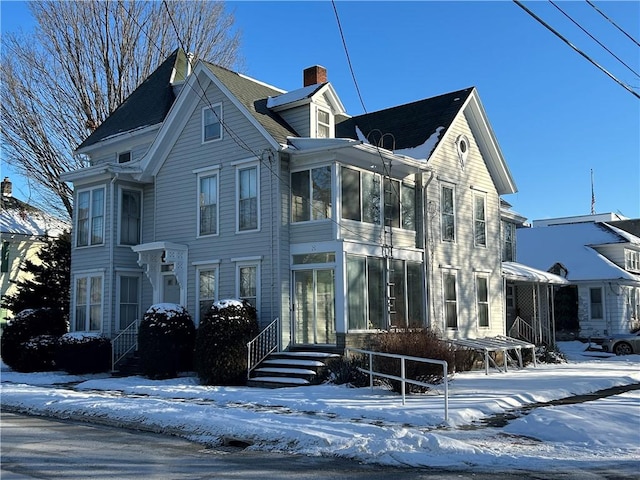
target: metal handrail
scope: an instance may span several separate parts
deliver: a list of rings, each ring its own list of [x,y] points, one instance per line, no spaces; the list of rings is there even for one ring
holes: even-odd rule
[[[370,386],[373,390],[373,377],[375,376],[400,381],[401,385],[402,405],[405,405],[406,400],[405,383],[426,387],[433,387],[433,385],[428,383],[406,378],[405,371],[405,364],[406,360],[424,363],[437,364],[443,366],[444,398],[444,418],[445,422],[449,420],[448,409],[448,363],[443,360],[431,359],[404,355],[370,351],[347,347],[345,351],[347,355],[351,352],[367,355],[369,360],[369,370],[358,367],[361,372],[369,374],[370,380]],[[401,373],[400,377],[375,371],[373,369],[373,355],[401,359]]]
[[[120,332],[112,341],[112,371],[114,371],[117,364],[133,350],[137,348],[138,334],[139,320],[137,319]]]
[[[509,330],[509,336],[522,338],[530,342],[535,343],[534,333],[534,329],[532,325],[531,325],[519,316],[517,316],[512,326]]]
[[[277,317],[251,341],[247,343],[247,378],[249,379],[252,371],[270,354],[279,349],[279,317]]]

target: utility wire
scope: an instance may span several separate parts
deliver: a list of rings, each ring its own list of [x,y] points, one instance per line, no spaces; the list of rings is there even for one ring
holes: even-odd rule
[[[629,70],[637,76],[640,77],[640,74],[622,60],[597,39],[592,35],[575,20],[561,8],[552,0],[548,1],[566,17],[586,34],[616,59]]]
[[[552,27],[525,6],[518,0],[513,0],[515,4],[521,8],[540,23],[553,33],[575,51],[617,83],[633,95],[640,100],[640,94],[634,91],[627,85],[618,79],[604,68],[575,46]]]
[[[640,43],[624,30],[620,27],[611,19],[605,14],[595,5],[589,0],[586,0],[586,4],[587,3],[593,8],[601,15],[613,25],[621,32],[625,35],[638,46],[640,47]]]

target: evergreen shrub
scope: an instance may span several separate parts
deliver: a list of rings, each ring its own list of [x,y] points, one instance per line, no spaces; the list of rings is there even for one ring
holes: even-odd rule
[[[56,359],[59,337],[54,335],[40,335],[33,337],[20,345],[20,355],[18,363],[13,370],[24,372],[42,372],[56,370]]]
[[[189,371],[193,370],[193,352],[196,332],[192,318],[186,309],[181,305],[169,303],[153,304],[144,315],[139,328],[138,345],[141,365],[144,375],[152,379],[171,378],[176,377],[179,372]]]
[[[195,367],[201,383],[211,385],[241,385],[246,383],[247,363],[247,343],[259,333],[256,310],[251,304],[244,300],[223,300],[213,304],[200,322],[196,338],[195,357]]]
[[[377,336],[373,350],[380,352],[447,361],[447,375],[458,371],[471,369],[475,360],[476,352],[465,349],[456,349],[440,338],[436,332],[430,329],[409,329],[383,333]],[[416,380],[434,385],[442,383],[443,379],[443,369],[442,365],[405,360],[405,378]],[[374,356],[374,366],[373,370],[390,375],[401,376],[401,360],[395,358]],[[429,390],[425,387],[405,383],[405,389],[406,393],[419,393]],[[385,381],[396,392],[401,392],[401,381],[389,379]]]
[[[56,359],[56,363],[58,368],[72,374],[100,373],[109,371],[111,367],[111,357],[112,353],[111,342],[109,339],[98,334],[78,332],[71,332],[60,337]]]
[[[2,359],[8,366],[17,371],[28,372],[32,367],[41,372],[44,365],[28,359],[27,351],[41,357],[44,364],[50,364],[49,360],[44,360],[48,352],[54,348],[51,341],[43,339],[34,343],[28,342],[33,338],[43,336],[59,337],[68,331],[68,326],[64,316],[58,311],[45,308],[23,310],[9,320],[3,329],[0,341],[0,351]]]

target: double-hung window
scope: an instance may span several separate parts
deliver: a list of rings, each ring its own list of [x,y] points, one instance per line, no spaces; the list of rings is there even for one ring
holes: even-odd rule
[[[603,299],[602,288],[590,288],[590,316],[592,320],[601,320],[604,318],[603,303]]]
[[[511,262],[515,260],[515,233],[516,227],[514,223],[504,221],[502,222],[503,238],[503,246],[502,261],[509,261]]]
[[[488,277],[484,276],[476,276],[476,294],[477,304],[478,326],[483,328],[489,327],[489,300]]]
[[[297,222],[315,220],[321,220],[331,218],[332,200],[331,177],[331,166],[322,167],[291,173],[292,213],[292,221]]]
[[[324,110],[318,109],[317,112],[317,138],[330,138],[331,134],[330,113]]]
[[[76,246],[80,247],[83,246],[98,245],[104,243],[104,188],[97,188],[95,189],[82,191],[78,193],[76,210]]]
[[[197,301],[198,305],[198,323],[202,320],[215,301],[217,301],[217,284],[218,270],[217,266],[204,266],[198,269],[198,297]]]
[[[441,233],[443,241],[454,242],[455,240],[455,198],[453,186],[446,185],[442,185],[441,190]]]
[[[237,264],[237,296],[241,299],[246,300],[257,309],[259,308],[259,286],[258,282],[259,278],[259,266],[256,264]]]
[[[259,200],[258,196],[259,192],[259,171],[257,165],[245,167],[238,167],[237,174],[237,209],[238,213],[237,218],[237,231],[259,230]]]
[[[102,323],[102,299],[103,279],[102,275],[78,275],[75,281],[75,331],[100,331]]]
[[[457,310],[457,299],[456,272],[443,272],[444,300],[445,326],[449,329],[458,329]]]
[[[121,193],[120,226],[120,245],[136,245],[140,243],[141,221],[142,207],[141,209],[142,199],[142,195],[140,191],[134,190],[122,190]]]
[[[119,275],[118,278],[119,318],[119,329],[122,330],[133,324],[136,320],[140,318],[140,275]]]
[[[217,104],[210,107],[207,107],[202,110],[202,137],[204,142],[219,140],[222,138],[222,104]]]
[[[484,194],[474,194],[474,208],[473,212],[474,222],[474,245],[477,246],[486,247],[486,199]]]
[[[213,173],[203,174],[198,177],[198,236],[213,235],[218,234],[218,173]]]

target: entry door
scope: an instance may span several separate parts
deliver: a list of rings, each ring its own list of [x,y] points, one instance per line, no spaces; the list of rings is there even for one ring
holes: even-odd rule
[[[162,303],[169,303],[180,304],[180,286],[175,275],[171,274],[164,274],[163,277]]]
[[[314,269],[312,270],[298,270],[293,272],[294,296],[294,344],[336,344],[335,325],[335,306],[334,269]]]

